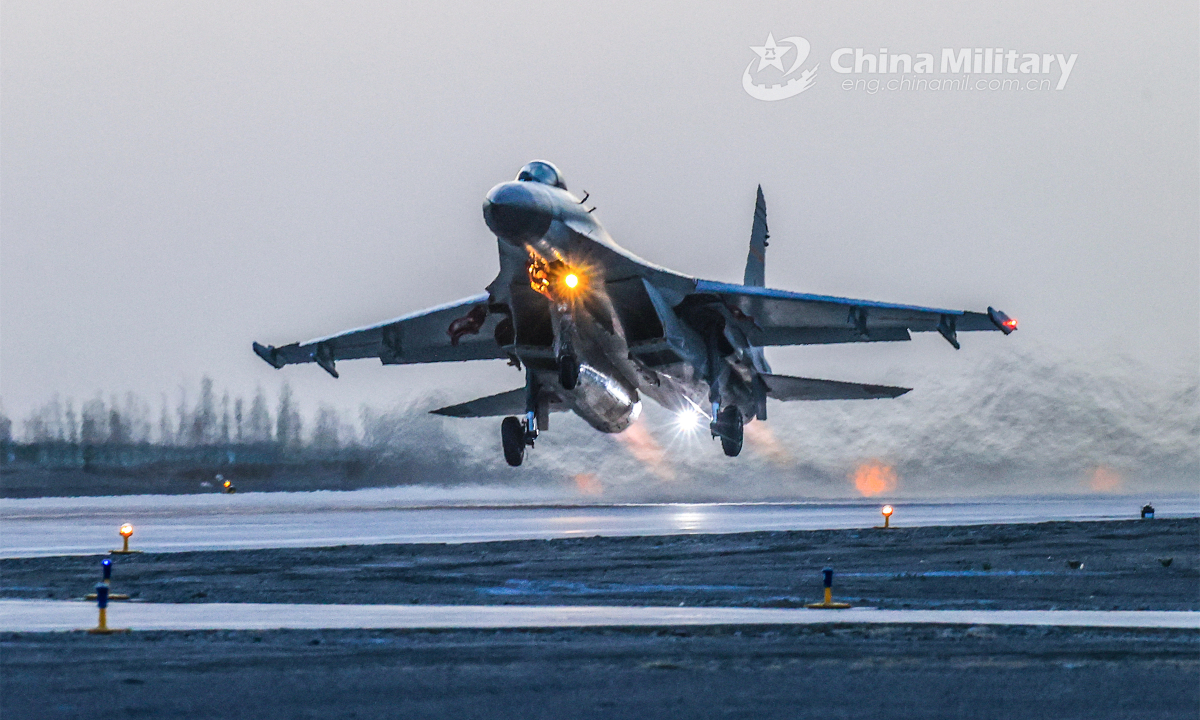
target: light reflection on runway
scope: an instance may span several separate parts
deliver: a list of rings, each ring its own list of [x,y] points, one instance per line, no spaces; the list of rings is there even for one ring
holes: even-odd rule
[[[573,506],[529,505],[429,507],[384,491],[340,493],[255,493],[238,496],[142,496],[91,498],[48,498],[0,501],[0,558],[101,553],[119,546],[117,527],[127,520],[135,525],[132,548],[150,551],[176,551],[398,543],[446,543],[575,537],[859,528],[880,524],[879,503],[863,501],[736,504],[662,504]],[[891,522],[895,527],[1136,518],[1144,497],[1085,496],[940,502],[890,501],[897,508]],[[1158,517],[1200,515],[1200,498],[1193,496],[1155,497]]]
[[[741,625],[849,623],[888,624],[898,623],[1200,629],[1200,613],[1183,611],[977,610],[883,610],[867,608],[845,610],[709,607],[523,606],[338,605],[189,603],[179,604],[129,603],[109,607],[109,627],[141,630],[383,629],[678,626],[683,625]],[[87,628],[95,624],[96,612],[91,603],[45,600],[0,600],[0,632],[53,632]]]

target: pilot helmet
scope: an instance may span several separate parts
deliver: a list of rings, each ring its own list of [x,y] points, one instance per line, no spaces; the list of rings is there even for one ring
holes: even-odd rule
[[[557,187],[563,190],[568,190],[561,174],[555,165],[547,161],[536,160],[527,164],[522,168],[517,177],[518,181],[536,182]]]

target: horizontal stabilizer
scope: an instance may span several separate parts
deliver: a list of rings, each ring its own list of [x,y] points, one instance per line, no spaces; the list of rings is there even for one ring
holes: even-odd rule
[[[513,415],[523,415],[526,411],[526,388],[519,388],[510,391],[431,411],[431,413],[452,417],[463,418],[491,417]],[[550,395],[548,405],[551,412],[568,410],[567,406],[556,396]],[[547,394],[543,391],[541,395],[544,399]]]
[[[894,398],[909,392],[911,388],[867,384],[766,374],[761,374],[762,379],[766,382],[768,397],[784,401],[807,400],[841,400]]]

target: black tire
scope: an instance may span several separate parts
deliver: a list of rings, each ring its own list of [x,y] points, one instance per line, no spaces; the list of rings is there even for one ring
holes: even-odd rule
[[[738,457],[743,445],[743,418],[739,409],[735,407],[728,407],[720,413],[721,439],[722,448],[725,454],[730,457]]]
[[[559,377],[560,383],[564,390],[572,390],[577,386],[580,372],[579,362],[575,356],[570,354],[566,354],[559,360]]]
[[[522,464],[525,447],[525,431],[519,418],[509,416],[502,421],[501,432],[504,455],[508,465],[516,467]]]

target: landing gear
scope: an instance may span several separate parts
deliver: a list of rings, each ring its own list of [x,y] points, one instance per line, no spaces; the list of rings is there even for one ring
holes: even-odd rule
[[[526,446],[533,447],[538,434],[536,417],[531,412],[524,421],[512,416],[504,418],[501,425],[501,432],[503,449],[506,461],[511,466],[521,466]]]
[[[723,451],[728,457],[735,457],[739,455],[743,444],[743,419],[741,411],[736,407],[730,406],[719,412],[710,427],[714,436],[720,437]]]
[[[518,418],[510,416],[502,420],[501,431],[504,455],[508,465],[516,467],[522,464],[526,442],[525,441],[525,429]]]
[[[559,358],[559,381],[564,390],[570,391],[574,389],[578,382],[580,371],[580,365],[578,360],[572,353],[566,353]]]

